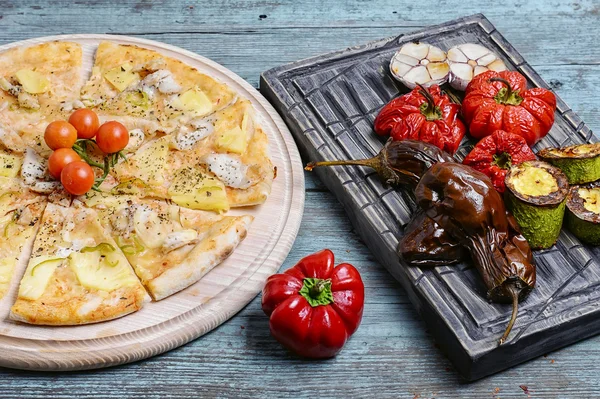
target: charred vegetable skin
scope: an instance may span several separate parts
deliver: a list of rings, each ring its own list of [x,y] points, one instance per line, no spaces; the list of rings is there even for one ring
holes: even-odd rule
[[[465,122],[469,128],[470,135],[475,138],[480,139],[491,134],[497,130],[504,130],[524,137],[528,144],[532,146],[548,133],[554,122],[554,115],[556,108],[556,99],[553,93],[548,90],[541,88],[527,89],[527,83],[525,77],[516,71],[488,71],[474,77],[467,87],[462,105],[462,114]]]
[[[451,102],[449,97],[441,92],[439,86],[433,85],[428,89],[418,86],[409,93],[394,99],[384,106],[376,118],[374,124],[374,131],[381,136],[390,136],[395,140],[413,139],[430,143],[451,154],[456,152],[465,133],[465,126],[458,116],[460,109],[460,105]]]
[[[325,166],[330,166],[353,165],[369,167],[375,169],[385,182],[392,185],[407,185],[411,187],[416,186],[424,172],[437,162],[444,162],[453,161],[452,157],[442,151],[434,145],[419,141],[411,140],[394,141],[390,138],[378,155],[370,159],[358,160],[329,161],[315,162],[308,163],[305,169],[309,171],[316,167]]]
[[[565,202],[568,190],[568,185],[566,177],[560,170],[547,163],[540,161],[528,161],[511,168],[506,178],[506,205],[513,214],[532,249],[543,249],[548,248],[555,244],[560,234],[565,208]]]
[[[539,151],[538,156],[543,160],[559,168],[567,176],[569,184],[581,184],[593,182],[600,179],[600,143],[594,143],[592,144],[585,144],[570,146],[562,148],[546,148]]]
[[[419,212],[404,229],[405,233],[400,240],[398,246],[398,256],[408,264],[412,266],[431,267],[454,264],[459,262],[465,259],[465,252],[463,248],[450,234],[423,212]]]
[[[505,178],[508,171],[512,165],[520,164],[525,161],[535,160],[536,156],[529,147],[524,138],[515,134],[506,132],[501,130],[497,130],[491,135],[484,138],[477,143],[469,154],[463,159],[463,164],[468,165],[477,170],[485,174],[491,179],[494,186],[498,192],[503,193],[505,190]]]
[[[438,163],[430,168],[423,176],[415,190],[415,197],[420,208],[452,237],[470,252],[473,262],[486,285],[488,298],[494,302],[513,303],[513,312],[505,332],[500,340],[501,345],[507,338],[518,315],[518,302],[527,296],[535,284],[535,266],[530,248],[524,237],[520,234],[517,224],[507,212],[502,199],[487,176],[465,165],[454,163]]]
[[[317,166],[344,165],[352,164],[374,167],[389,183],[413,185],[416,181],[415,197],[422,211],[408,225],[398,247],[398,253],[408,265],[429,266],[454,263],[462,260],[463,253],[469,251],[477,268],[488,290],[488,298],[494,302],[513,303],[513,311],[505,332],[500,340],[501,345],[507,338],[518,315],[518,304],[535,286],[535,266],[529,245],[522,235],[514,218],[507,212],[501,197],[488,177],[468,166],[453,162],[452,158],[430,145],[418,142],[404,141],[392,143],[401,148],[403,156],[392,165],[382,162],[383,155],[389,152],[387,145],[378,156],[369,160],[324,162],[312,163],[307,166],[308,171]]]
[[[566,204],[565,224],[568,230],[583,242],[593,245],[600,245],[600,183],[596,182],[585,186],[572,186],[569,191]]]

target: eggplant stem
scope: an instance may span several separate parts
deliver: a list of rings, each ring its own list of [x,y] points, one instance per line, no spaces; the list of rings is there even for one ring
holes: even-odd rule
[[[515,288],[511,286],[510,289],[510,293],[512,297],[512,313],[511,318],[502,337],[501,337],[499,341],[499,345],[503,345],[506,341],[512,329],[517,317],[518,313],[518,309],[519,293]]]
[[[305,170],[312,171],[314,167],[329,166],[357,165],[362,166],[373,167],[375,161],[377,157],[373,158],[358,160],[342,160],[330,161],[310,162],[305,166]]]

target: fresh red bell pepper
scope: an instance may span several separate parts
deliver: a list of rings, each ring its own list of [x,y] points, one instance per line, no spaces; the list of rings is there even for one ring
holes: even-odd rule
[[[475,76],[466,89],[462,105],[462,113],[465,122],[468,126],[470,135],[476,139],[480,139],[491,134],[497,130],[502,130],[520,135],[525,138],[529,146],[532,146],[548,133],[554,122],[554,115],[556,108],[556,97],[551,91],[541,88],[526,89],[527,83],[525,77],[516,71],[508,71],[496,72],[491,70]]]
[[[276,274],[269,277],[263,290],[262,309],[270,318],[270,333],[283,345],[300,356],[312,358],[326,358],[334,356],[340,351],[348,339],[356,330],[361,322],[364,303],[364,286],[358,270],[347,262],[334,267],[334,255],[331,250],[326,249],[301,259],[295,266],[280,274]]]
[[[413,139],[423,141],[434,145],[450,154],[454,154],[458,148],[466,130],[464,124],[458,117],[460,105],[453,103],[446,94],[442,94],[439,86],[433,85],[428,89],[419,86],[408,93],[392,100],[382,108],[374,122],[374,130],[379,135],[385,136],[390,135],[395,140]]]
[[[522,162],[536,159],[535,155],[528,145],[525,139],[518,135],[500,130],[497,130],[477,143],[469,154],[464,158],[463,163],[487,175],[491,179],[494,186],[498,192],[503,193],[505,190],[505,178],[507,173],[511,166]]]

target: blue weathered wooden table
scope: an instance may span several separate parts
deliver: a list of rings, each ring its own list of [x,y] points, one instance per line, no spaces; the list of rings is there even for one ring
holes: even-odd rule
[[[317,362],[300,360],[289,355],[269,335],[267,318],[262,314],[259,297],[227,323],[194,342],[163,355],[136,363],[98,371],[59,373],[43,373],[0,370],[0,397],[26,398],[35,397],[205,397],[364,396],[414,398],[525,398],[589,398],[600,397],[600,337],[593,338],[471,384],[461,384],[449,361],[439,351],[397,282],[379,265],[358,238],[334,198],[318,180],[307,173],[305,214],[298,238],[282,269],[290,267],[298,258],[327,246],[336,252],[338,259],[355,264],[363,274],[367,296],[362,326],[336,359]],[[183,47],[223,64],[256,86],[261,71],[290,61],[405,32],[482,11],[568,104],[594,129],[599,127],[597,89],[600,82],[600,1],[523,0],[487,1],[440,0],[433,2],[389,0],[303,1],[170,1],[90,0],[74,1],[50,0],[42,1],[0,1],[0,44],[33,37],[69,33],[112,33],[144,37]]]

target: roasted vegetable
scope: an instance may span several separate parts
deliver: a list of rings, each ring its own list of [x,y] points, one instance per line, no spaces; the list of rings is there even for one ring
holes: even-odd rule
[[[507,338],[518,315],[518,302],[526,296],[535,285],[535,266],[529,245],[520,232],[517,222],[507,211],[501,197],[487,176],[467,166],[453,162],[451,157],[427,144],[410,141],[388,143],[378,156],[368,160],[321,162],[308,164],[307,169],[311,170],[314,166],[341,165],[351,164],[372,167],[390,184],[406,184],[414,187],[416,181],[415,196],[422,213],[418,214],[405,229],[405,233],[399,244],[398,253],[408,265],[431,266],[454,263],[462,259],[463,252],[469,253],[488,290],[488,299],[497,302],[513,302],[513,311],[505,332],[500,340],[501,345]],[[389,153],[402,155],[392,157]]]
[[[324,166],[351,165],[365,166],[375,169],[384,181],[392,185],[408,185],[413,187],[417,184],[424,172],[437,162],[446,162],[453,161],[452,157],[442,151],[434,145],[419,141],[411,140],[394,141],[390,138],[378,155],[370,159],[358,160],[331,161],[313,162],[308,163],[305,169],[309,171],[316,167]]]
[[[505,189],[505,178],[509,168],[524,161],[535,160],[536,156],[529,147],[523,137],[503,131],[499,130],[479,141],[465,158],[463,163],[487,175],[491,179],[494,186],[498,192],[503,193]]]
[[[446,53],[438,47],[425,43],[411,42],[403,45],[399,51],[395,53],[390,63],[390,70],[393,76],[409,88],[412,89],[419,84],[428,87],[435,84],[440,85],[444,83],[448,80],[449,70]]]
[[[464,43],[453,47],[447,52],[448,62],[450,69],[449,83],[455,89],[464,91],[473,78],[473,77],[489,70],[500,72],[507,69],[503,61],[492,51],[478,44],[472,43]]]
[[[512,302],[513,308],[512,315],[500,341],[501,345],[507,338],[518,315],[518,304],[535,286],[535,266],[530,248],[525,239],[520,233],[514,219],[507,213],[501,196],[495,189],[487,176],[465,165],[448,162],[433,165],[423,176],[415,190],[415,197],[420,208],[452,237],[467,249],[488,290],[487,297],[494,302]]]
[[[577,238],[586,243],[594,245],[600,245],[600,183],[596,182],[585,186],[574,186],[570,188],[566,204],[565,225]]]
[[[527,82],[524,76],[515,71],[494,72],[490,70],[474,77],[466,90],[464,99],[462,103],[462,114],[465,122],[468,126],[470,135],[476,139],[480,139],[491,134],[497,130],[502,130],[520,135],[532,146],[548,133],[554,122],[554,115],[556,108],[556,98],[551,91],[541,88],[527,89]]]
[[[564,214],[568,185],[566,176],[557,168],[547,163],[540,161],[528,161],[515,166],[510,169],[506,177],[506,204],[516,219],[525,237],[533,249],[541,249],[548,248],[555,244],[559,236]]]
[[[374,127],[376,134],[383,136],[389,135],[395,140],[412,139],[431,143],[439,148],[452,154],[457,150],[465,133],[465,126],[458,116],[460,105],[451,102],[449,97],[441,92],[439,86],[434,85],[427,89],[421,86],[406,94],[392,100],[382,108],[375,120]]]
[[[575,145],[562,148],[546,148],[539,151],[538,156],[543,160],[552,164],[560,169],[567,177],[569,184],[580,184],[592,182],[600,179],[600,143],[587,144]]]
[[[402,259],[409,265],[413,266],[430,267],[454,264],[464,260],[465,254],[464,248],[440,226],[428,216],[421,212],[418,212],[404,229],[405,233],[400,240],[398,246],[398,255]]]

